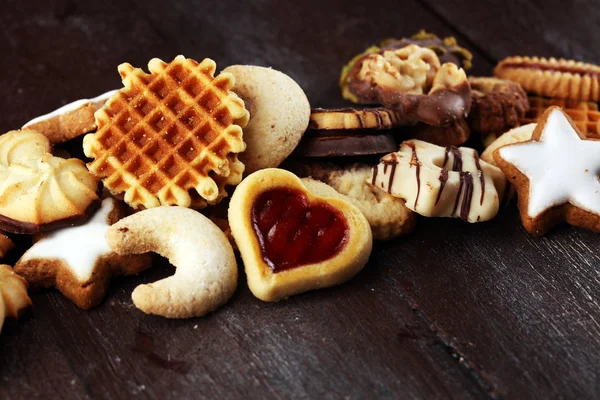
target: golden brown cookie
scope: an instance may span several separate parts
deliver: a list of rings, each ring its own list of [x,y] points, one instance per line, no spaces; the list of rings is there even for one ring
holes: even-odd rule
[[[501,147],[494,151],[494,159],[508,179],[516,188],[518,195],[518,204],[522,222],[527,231],[535,236],[543,235],[556,225],[563,222],[600,233],[600,180],[598,174],[600,170],[600,139],[587,139],[576,127],[572,120],[559,107],[553,106],[548,109],[539,120],[530,140]]]
[[[0,233],[0,259],[3,259],[9,251],[11,251],[15,246],[14,242],[7,236],[3,234]]]
[[[365,164],[355,164],[346,167],[342,167],[331,164],[310,163],[297,165],[296,169],[300,175],[308,177],[302,179],[304,185],[312,192],[317,195],[331,197],[339,197],[357,206],[366,217],[371,227],[374,240],[388,240],[412,232],[416,224],[416,215],[405,206],[405,201],[392,196],[367,182],[371,178],[372,167]]]
[[[18,318],[26,310],[31,306],[31,301],[27,293],[27,282],[21,277],[17,275],[9,265],[2,264],[4,265],[0,265],[0,330],[1,332],[5,318]]]
[[[529,109],[529,105],[526,93],[518,83],[506,80],[490,77],[469,77],[468,79],[471,86],[471,92],[472,104],[467,121],[472,131],[485,135],[486,134],[505,131],[519,125],[519,120],[524,117],[525,113]]]
[[[15,267],[15,271],[26,279],[32,288],[47,287],[55,287],[69,299],[82,309],[89,309],[100,304],[105,295],[111,278],[115,276],[136,274],[151,266],[152,259],[150,255],[130,256],[121,256],[111,251],[105,239],[105,235],[110,225],[126,214],[124,204],[114,199],[108,198],[103,200],[102,206],[86,224],[57,230],[42,236],[20,259]]]
[[[526,92],[540,96],[587,101],[600,101],[600,66],[572,60],[550,58],[513,56],[506,58],[499,62],[494,71],[497,77],[514,81],[520,83]]]
[[[78,223],[83,223],[99,204],[98,181],[86,168],[80,159],[65,159],[53,156],[51,152],[51,145],[47,137],[35,131],[24,130],[22,131],[12,131],[0,136],[0,227],[4,232],[32,234]]]

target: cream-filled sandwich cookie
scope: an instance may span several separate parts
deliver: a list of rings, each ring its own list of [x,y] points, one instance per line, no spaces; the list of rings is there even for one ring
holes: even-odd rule
[[[474,149],[452,146],[442,147],[418,140],[410,140],[402,143],[398,152],[389,154],[380,159],[380,163],[374,168],[370,182],[390,194],[405,199],[407,207],[421,215],[429,217],[457,217],[469,222],[480,222],[490,220],[497,214],[507,181],[499,169],[479,159],[478,153]]]
[[[32,288],[45,287],[55,287],[82,309],[89,309],[99,304],[104,297],[111,277],[115,276],[136,274],[151,266],[151,255],[122,256],[112,252],[105,239],[105,235],[110,225],[125,215],[124,204],[114,199],[109,198],[102,200],[102,206],[86,224],[57,230],[45,235],[27,250],[15,266],[15,272],[27,279]]]
[[[533,235],[543,235],[554,226],[562,222],[600,232],[600,139],[587,139],[576,127],[572,120],[558,107],[553,106],[547,109],[539,120],[530,140],[501,147],[494,152],[494,159],[509,180],[516,188],[518,196],[518,204],[523,224],[526,230]]]

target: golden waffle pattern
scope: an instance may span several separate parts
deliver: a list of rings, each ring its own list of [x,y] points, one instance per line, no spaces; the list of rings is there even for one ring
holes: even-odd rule
[[[564,112],[570,116],[579,130],[588,138],[600,138],[600,112],[598,108],[598,104],[594,102],[587,102],[564,99],[537,97],[535,96],[529,96],[530,109],[520,121],[521,125],[536,122],[548,107],[553,106],[558,106],[562,108]]]
[[[178,55],[169,65],[158,58],[148,63],[150,75],[127,63],[120,65],[118,69],[125,86],[107,102],[95,115],[99,131],[84,138],[84,150],[87,156],[95,159],[87,165],[93,173],[102,178],[105,186],[114,194],[125,193],[124,200],[134,208],[172,205],[200,207],[220,201],[226,194],[224,186],[239,184],[244,168],[236,154],[245,150],[241,129],[246,126],[249,116],[242,100],[230,90],[234,83],[233,76],[227,72],[214,77],[216,63],[206,58],[200,63]],[[189,196],[193,188],[199,196]]]

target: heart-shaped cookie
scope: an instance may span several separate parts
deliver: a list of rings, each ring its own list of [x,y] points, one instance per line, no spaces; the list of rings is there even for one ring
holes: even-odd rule
[[[357,207],[342,199],[316,196],[309,192],[300,179],[290,172],[279,169],[264,169],[249,175],[235,190],[229,206],[229,219],[231,230],[244,262],[249,288],[256,297],[264,301],[276,301],[298,293],[339,284],[353,277],[367,263],[372,247],[372,235],[369,223]]]

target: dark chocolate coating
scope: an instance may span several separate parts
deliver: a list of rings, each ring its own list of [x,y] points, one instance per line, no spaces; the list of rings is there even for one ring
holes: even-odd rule
[[[398,147],[396,142],[391,134],[373,134],[371,135],[363,135],[323,136],[315,137],[307,136],[303,138],[294,152],[292,156],[307,157],[338,157],[366,155],[384,154],[397,151]]]
[[[442,89],[430,94],[415,95],[393,90],[389,88],[376,85],[368,81],[359,80],[358,76],[365,58],[370,55],[366,55],[356,62],[348,75],[349,88],[359,99],[362,104],[380,104],[397,112],[400,122],[405,125],[411,125],[421,122],[435,126],[446,126],[465,118],[468,114],[471,107],[471,89],[469,83],[465,82],[452,90],[448,89]]]

